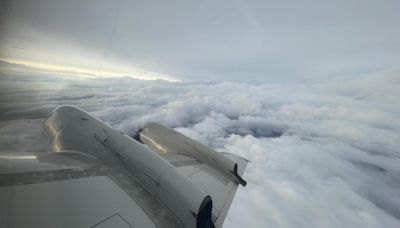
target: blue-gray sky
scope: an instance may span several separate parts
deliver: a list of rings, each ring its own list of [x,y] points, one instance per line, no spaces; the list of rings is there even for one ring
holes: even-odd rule
[[[309,81],[323,81],[330,78],[356,75],[379,71],[398,70],[400,57],[399,0],[354,0],[320,1],[315,0],[299,1],[290,0],[280,1],[242,0],[226,1],[141,1],[75,0],[71,1],[51,0],[7,0],[1,2],[0,47],[0,56],[2,60],[12,60],[19,63],[24,62],[45,64],[89,70],[107,72],[103,75],[121,74],[147,77],[157,75],[184,80],[288,82]]]

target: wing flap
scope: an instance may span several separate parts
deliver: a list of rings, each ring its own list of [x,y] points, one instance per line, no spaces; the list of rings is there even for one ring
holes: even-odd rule
[[[0,187],[0,214],[6,216],[1,216],[0,223],[0,227],[105,227],[101,225],[113,224],[113,227],[156,227],[150,219],[136,203],[110,179],[104,176],[91,177],[34,184]]]

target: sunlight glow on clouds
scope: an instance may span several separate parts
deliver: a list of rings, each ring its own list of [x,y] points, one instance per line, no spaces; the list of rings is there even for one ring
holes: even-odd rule
[[[83,46],[79,43],[76,43],[48,32],[40,32],[25,26],[15,26],[4,30],[4,34],[0,34],[0,61],[10,64],[16,65],[13,69],[29,68],[29,71],[35,71],[42,73],[55,74],[66,77],[81,77],[85,78],[102,77],[123,77],[127,76],[142,80],[157,80],[159,79],[171,81],[179,81],[171,76],[148,70],[135,66],[135,62],[119,58],[109,54],[106,50],[94,50]]]
[[[35,71],[57,74],[72,77],[76,76],[88,78],[96,78],[121,77],[128,76],[136,79],[145,80],[156,80],[160,79],[170,81],[179,81],[171,77],[164,75],[151,72],[147,72],[142,70],[132,69],[127,69],[124,71],[105,71],[101,70],[80,68],[61,65],[57,65],[30,61],[9,59],[1,59],[0,57],[0,61],[10,64],[18,65],[17,68],[25,67]]]

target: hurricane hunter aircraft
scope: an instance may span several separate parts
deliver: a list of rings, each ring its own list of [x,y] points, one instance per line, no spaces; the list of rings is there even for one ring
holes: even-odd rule
[[[115,129],[79,108],[71,106],[62,106],[55,109],[52,116],[44,123],[51,141],[51,153],[26,153],[0,154],[0,227],[91,227],[162,228],[179,227],[196,228],[221,227],[225,219],[238,185],[246,186],[246,181],[241,178],[248,160],[233,154],[217,152],[171,129],[156,123],[147,123],[133,138]]]

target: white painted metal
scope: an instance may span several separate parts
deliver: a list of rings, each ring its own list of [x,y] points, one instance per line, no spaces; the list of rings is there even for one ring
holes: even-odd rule
[[[124,218],[131,227],[156,227],[150,219],[134,201],[108,178],[104,177],[90,177],[71,180],[67,180],[36,184],[22,185],[4,187],[0,187],[0,227],[64,227],[68,228],[73,227],[91,227],[99,223],[105,219],[116,214]]]
[[[180,221],[187,227],[195,227],[198,212],[201,204],[207,195],[197,186],[171,164],[156,153],[148,149],[147,147],[107,125],[101,121],[82,110],[71,106],[62,106],[55,110],[52,117],[46,122],[46,126],[53,135],[53,146],[55,151],[72,150],[77,150],[86,152],[101,159],[106,163],[115,163],[122,162],[124,166],[137,181],[149,192],[171,210]]]
[[[242,176],[247,165],[247,160],[236,155],[225,153],[219,153],[185,136],[174,130],[155,123],[147,123],[140,132],[140,139],[153,150],[158,153],[177,167],[177,169],[189,177],[191,181],[201,188],[206,194],[210,195],[213,200],[213,209],[212,213],[216,227],[221,227],[225,218],[234,195],[238,186],[238,182],[237,178],[233,173],[235,164],[237,164],[237,175]]]
[[[55,153],[38,155],[34,154],[6,155],[0,156],[0,227],[100,227],[104,226],[123,227],[212,227],[211,218],[216,227],[221,227],[238,185],[237,176],[243,174],[247,161],[237,156],[216,152],[172,130],[157,124],[148,124],[140,136],[147,146],[116,130],[81,109],[71,106],[61,106],[53,111],[53,115],[46,121],[45,125],[52,139],[52,149]],[[26,220],[18,220],[20,215]],[[235,172],[235,163],[238,167]]]
[[[18,153],[9,153],[5,154],[3,152],[0,156],[0,174],[23,173],[27,172],[42,171],[56,170],[71,169],[79,169],[88,168],[85,164],[70,158],[62,156],[57,156],[56,154],[52,154]]]
[[[235,162],[222,154],[217,152],[198,142],[173,130],[159,124],[155,123],[147,123],[140,133],[140,139],[151,148],[156,151],[160,153],[174,153],[185,154],[213,167],[233,180],[239,183],[239,179],[234,174]]]

